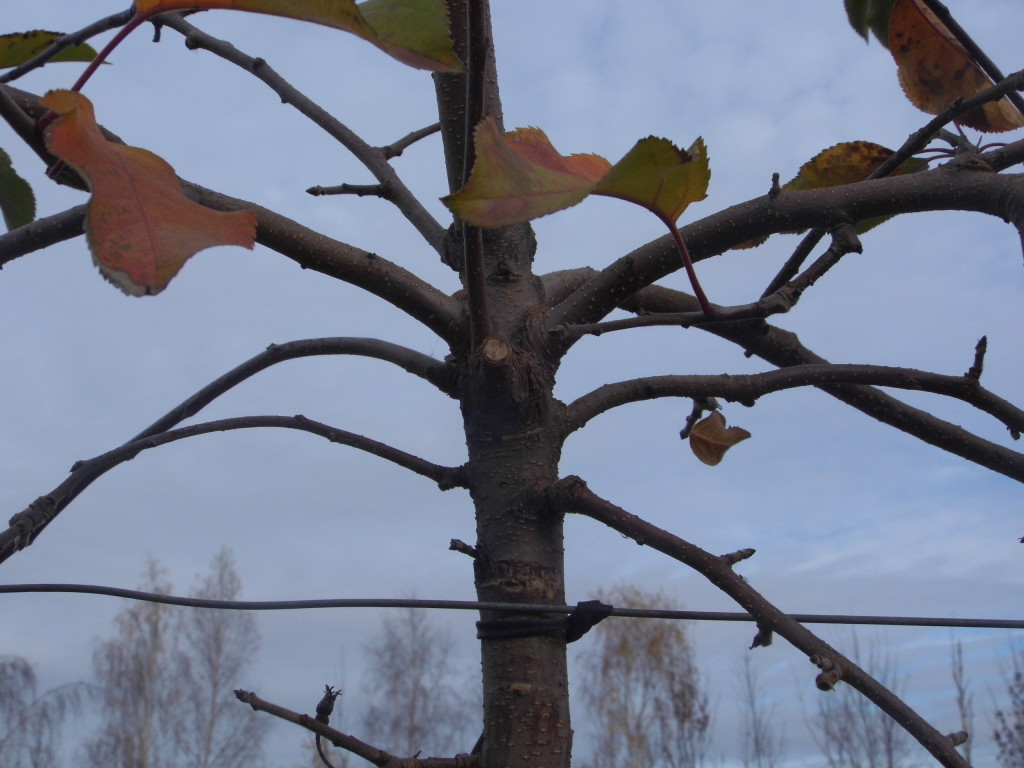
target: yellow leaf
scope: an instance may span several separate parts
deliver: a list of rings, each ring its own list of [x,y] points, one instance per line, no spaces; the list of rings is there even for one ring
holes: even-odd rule
[[[443,202],[463,221],[480,227],[500,227],[537,218],[575,205],[588,195],[595,184],[611,167],[607,160],[597,155],[560,155],[542,131],[536,128],[522,128],[502,135],[494,119],[486,118],[474,130],[475,161],[469,180],[464,188],[444,198]]]
[[[671,226],[691,203],[706,199],[710,177],[709,161],[703,140],[699,137],[687,151],[682,151],[666,138],[649,137],[639,141],[601,180],[594,188],[594,193],[623,199],[640,205],[655,213]]]
[[[726,427],[726,420],[720,411],[713,411],[711,414],[692,427],[689,438],[690,447],[699,460],[707,465],[713,466],[719,464],[727,450],[736,444],[751,437],[751,433],[744,429],[737,427]]]
[[[207,209],[186,198],[172,167],[152,152],[107,141],[96,124],[92,104],[80,93],[69,91],[51,91],[39,101],[59,116],[45,130],[48,149],[75,169],[88,184],[92,194],[87,209],[86,234],[93,257],[102,274],[126,293],[133,295],[158,294],[193,254],[215,245],[236,245],[253,248],[257,220],[253,211],[223,212]]]

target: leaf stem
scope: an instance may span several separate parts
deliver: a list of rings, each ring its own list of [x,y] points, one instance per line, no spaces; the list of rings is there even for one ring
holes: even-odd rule
[[[690,255],[684,240],[676,225],[672,222],[665,220],[669,228],[678,251],[680,255],[696,297],[705,315],[710,318],[714,316],[714,311],[700,284]]]

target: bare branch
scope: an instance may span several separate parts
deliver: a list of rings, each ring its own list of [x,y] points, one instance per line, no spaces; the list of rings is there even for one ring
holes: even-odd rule
[[[377,295],[420,321],[452,345],[457,342],[463,322],[461,314],[461,303],[443,293],[411,272],[378,255],[330,238],[275,212],[252,203],[225,195],[188,182],[182,182],[188,196],[200,204],[219,210],[253,210],[258,218],[257,242],[293,260],[302,266],[342,280]]]
[[[290,104],[350,151],[389,192],[387,199],[394,204],[437,253],[443,256],[445,249],[445,230],[433,217],[405,185],[390,164],[384,150],[371,146],[333,116],[285,80],[262,59],[248,56],[229,43],[203,32],[183,19],[180,14],[169,14],[158,19],[159,24],[169,27],[182,34],[188,49],[204,49],[236,65],[252,74],[271,88],[285,104]]]
[[[760,629],[778,634],[815,661],[826,677],[841,679],[870,699],[905,729],[943,765],[952,768],[968,768],[968,764],[945,736],[930,725],[898,697],[848,659],[768,601],[735,571],[727,558],[714,555],[627,512],[593,493],[579,477],[567,477],[548,487],[548,497],[553,509],[585,515],[644,545],[650,546],[696,570],[731,597],[757,621]]]
[[[79,205],[60,213],[34,220],[28,224],[0,235],[0,267],[17,258],[53,245],[82,235],[86,209],[86,205]]]
[[[1024,455],[982,438],[958,426],[905,403],[877,389],[868,386],[845,384],[832,384],[819,387],[837,399],[884,423],[894,427],[925,442],[1024,483]],[[704,330],[737,344],[746,350],[747,355],[755,355],[779,367],[825,363],[829,361],[804,347],[795,333],[779,329],[761,321],[709,325]],[[650,286],[623,303],[623,309],[644,312],[681,311],[698,311],[699,307],[695,299],[687,294],[659,286]]]
[[[432,384],[447,395],[454,397],[456,393],[453,375],[445,364],[408,348],[377,339],[350,337],[334,337],[328,338],[299,340],[280,344],[272,344],[265,350],[214,380],[181,403],[133,438],[133,442],[165,431],[197,413],[216,398],[262,370],[281,362],[304,357],[327,355],[352,355],[370,357],[392,363]]]
[[[390,188],[384,184],[372,184],[360,185],[344,183],[339,185],[327,187],[317,185],[306,190],[307,194],[314,196],[339,195],[349,194],[361,197],[366,196],[375,196],[387,200],[391,197]]]
[[[723,210],[679,229],[694,262],[715,256],[741,243],[775,233],[812,228],[828,229],[842,221],[859,221],[877,216],[941,210],[967,210],[985,213],[1024,228],[1024,189],[1016,177],[945,166],[929,171],[816,190],[789,191],[763,196]],[[547,328],[596,322],[641,289],[682,267],[671,236],[667,235],[638,248],[597,273],[589,282],[548,312],[546,319]],[[1002,96],[1010,90],[1024,88],[1024,72],[1018,72],[977,97],[956,104],[927,125],[939,122],[935,130],[970,108]],[[982,158],[996,172],[1009,156],[984,154]]]
[[[685,375],[651,376],[604,385],[578,399],[568,406],[567,433],[580,428],[597,415],[624,404],[663,397],[709,398],[716,397],[750,406],[760,397],[772,392],[804,386],[823,386],[839,384],[871,385],[930,392],[958,399],[988,413],[1000,421],[1016,436],[1024,429],[1024,411],[981,387],[977,379],[969,375],[952,376],[913,369],[874,365],[811,363],[757,374]]]
[[[366,760],[379,768],[477,768],[477,756],[465,754],[450,758],[399,758],[365,743],[354,737],[336,730],[308,715],[300,714],[259,698],[255,693],[239,689],[234,694],[242,702],[250,705],[254,710],[265,712],[279,718],[303,727],[328,740],[335,746],[349,751]]]
[[[10,519],[8,529],[0,533],[0,563],[31,544],[51,521],[94,481],[111,469],[134,458],[142,451],[182,439],[210,433],[240,429],[275,427],[293,429],[312,433],[334,442],[356,448],[385,459],[435,481],[442,490],[465,486],[462,469],[438,465],[378,441],[296,415],[292,416],[255,416],[228,418],[189,426],[164,432],[129,442],[96,457],[75,463],[68,478],[48,494],[39,498]]]
[[[393,143],[379,148],[386,159],[401,156],[405,149],[415,143],[440,131],[440,123],[433,123],[435,124],[411,132]]]

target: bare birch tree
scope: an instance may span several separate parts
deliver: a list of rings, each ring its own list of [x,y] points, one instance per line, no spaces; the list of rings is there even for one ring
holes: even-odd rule
[[[998,749],[997,755],[1000,763],[1004,768],[1024,768],[1024,651],[1017,647],[1012,655],[1012,668],[1006,673],[1006,692],[1009,702],[995,711],[993,735]]]
[[[765,693],[758,674],[752,666],[749,655],[743,655],[743,669],[740,688],[740,699],[743,704],[744,723],[743,742],[743,765],[747,768],[775,768],[782,763],[783,739],[771,717]]]
[[[381,744],[396,754],[428,754],[469,752],[480,732],[481,724],[477,715],[479,703],[464,691],[470,686],[466,671],[458,668],[453,657],[453,642],[450,635],[430,623],[426,612],[409,608],[385,618],[379,637],[367,648],[370,660],[364,690],[368,691],[363,727],[368,740]]]
[[[812,735],[830,768],[904,768],[909,765],[907,761],[910,745],[907,735],[894,720],[885,716],[865,698],[858,696],[846,686],[840,686],[817,698],[817,715],[811,726]],[[902,680],[897,672],[894,657],[880,649],[882,645],[872,641],[867,649],[865,667],[874,678],[899,695],[903,688]],[[851,657],[861,658],[861,642],[853,633]]]
[[[54,768],[59,764],[58,757],[62,727],[67,719],[79,710],[89,694],[87,686],[80,682],[63,685],[39,694],[37,678],[32,666],[26,659],[15,656],[0,656],[0,764],[5,768]]]
[[[209,609],[178,610],[166,605],[140,602],[126,608],[116,618],[117,636],[99,645],[94,658],[95,675],[101,692],[103,722],[99,736],[87,744],[88,765],[98,768],[240,768],[258,759],[266,724],[260,724],[252,712],[232,705],[232,689],[240,684],[239,674],[258,649],[258,636],[253,618],[247,614]],[[209,573],[200,579],[190,594],[195,597],[238,599],[242,588],[230,553],[223,549],[213,560]],[[148,563],[142,589],[167,594],[171,588],[163,569],[153,560]]]
[[[684,625],[680,621],[658,620],[611,620],[600,623],[592,633],[591,648],[582,655],[579,687],[597,731],[586,768],[690,768],[701,763],[706,754],[710,717],[707,696],[702,689],[694,652]],[[672,608],[674,600],[664,594],[645,591],[636,587],[624,586],[599,596],[600,601],[619,606],[637,608]]]

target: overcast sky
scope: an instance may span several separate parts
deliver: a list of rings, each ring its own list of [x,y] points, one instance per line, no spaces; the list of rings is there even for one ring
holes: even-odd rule
[[[727,404],[725,417],[754,433],[715,469],[700,464],[677,437],[690,403],[666,400],[628,406],[597,419],[569,440],[562,465],[611,500],[713,552],[758,548],[740,570],[778,606],[790,612],[1019,618],[1024,548],[1020,485],[890,429],[814,390],[767,396],[752,409]],[[701,134],[713,169],[708,199],[688,209],[684,222],[764,193],[775,171],[790,179],[805,160],[838,141],[864,139],[895,148],[928,118],[903,99],[890,55],[849,30],[840,0],[793,0],[783,5],[734,0],[713,3],[499,0],[492,9],[506,125],[542,127],[560,152],[599,152],[615,162],[640,138],[655,133],[686,147]],[[160,559],[181,593],[225,543],[233,549],[249,598],[402,597],[474,599],[470,562],[446,549],[450,538],[474,541],[469,498],[367,455],[300,433],[242,431],[187,440],[143,454],[97,481],[32,546],[3,565],[0,582],[75,582],[134,587],[148,555]],[[448,351],[436,337],[384,303],[263,249],[214,249],[194,257],[160,297],[129,299],[99,277],[80,238],[8,264],[0,275],[0,505],[7,517],[59,484],[72,463],[117,446],[205,383],[275,342],[322,336],[373,336],[440,358]],[[306,196],[307,186],[372,181],[353,159],[254,78],[205,52],[188,52],[170,29],[159,46],[140,28],[85,87],[101,122],[128,142],[158,152],[186,179],[256,202],[411,269],[450,293],[458,282],[402,218],[379,199]],[[983,383],[1002,397],[1024,403],[1024,268],[1015,230],[978,214],[944,213],[894,220],[864,237],[865,254],[849,256],[778,322],[831,361],[903,365],[957,375],[968,369],[979,336],[990,338]],[[278,365],[219,399],[199,417],[300,413],[449,465],[465,460],[457,404],[391,365],[357,358],[317,358]],[[430,75],[404,68],[369,45],[335,30],[255,15],[211,11],[194,23],[260,57],[373,144],[384,144],[437,120]],[[358,713],[362,650],[380,622],[372,610],[260,614],[264,646],[244,686],[288,707],[311,710],[324,681],[343,685],[348,713]],[[567,402],[608,381],[649,374],[752,372],[769,366],[700,331],[658,328],[609,334],[578,343],[560,371],[557,395]],[[989,712],[1013,636],[1009,632],[892,629],[863,632],[892,648],[911,702],[944,731],[957,730],[948,671],[951,638],[963,641],[979,709],[976,753],[991,756]],[[88,676],[92,650],[123,603],[93,596],[2,595],[0,652],[28,656],[47,686]],[[692,610],[736,610],[688,569],[587,520],[570,519],[565,530],[570,603],[625,581],[666,590]],[[602,265],[662,233],[655,217],[617,200],[590,199],[570,211],[537,221],[537,271]],[[751,626],[699,624],[692,631],[719,722],[714,756],[729,759],[738,667],[752,636]],[[750,655],[772,692],[794,761],[809,749],[800,706],[813,707],[813,668],[782,641]],[[732,252],[698,266],[705,291],[718,304],[754,301],[797,241],[780,235],[758,249]],[[3,31],[72,30],[122,8],[125,0],[4,0]],[[1021,68],[1018,1],[948,4],[1004,72]],[[443,221],[440,140],[433,136],[394,161],[400,174]],[[0,142],[38,193],[40,216],[83,202],[85,195],[48,184],[36,159],[2,126]],[[921,394],[908,399],[1001,444],[1014,445],[1003,427],[963,406]],[[82,65],[62,63],[16,83],[36,92],[72,84]],[[473,669],[473,614],[437,616],[453,630]],[[299,735],[278,724],[273,743],[279,762],[296,758]],[[825,629],[825,638],[849,649],[847,629]],[[663,282],[686,290],[684,275]]]

